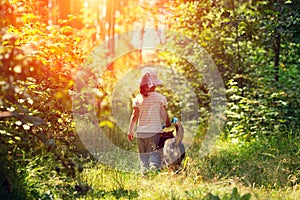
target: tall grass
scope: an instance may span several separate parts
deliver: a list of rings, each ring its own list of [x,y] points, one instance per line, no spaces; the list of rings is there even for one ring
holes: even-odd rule
[[[175,174],[166,169],[162,170],[159,174],[151,174],[146,176],[142,176],[137,173],[127,173],[115,170],[96,162],[86,166],[84,173],[85,181],[93,189],[86,194],[78,199],[225,199],[287,199],[296,200],[300,194],[298,183],[299,173],[299,137],[291,134],[287,137],[282,138],[276,137],[265,137],[250,141],[234,139],[220,139],[211,153],[207,156],[203,158],[199,157],[195,149],[188,149],[187,153],[187,157],[182,166],[183,168],[179,173]]]
[[[14,163],[23,162],[28,164],[17,166],[10,171],[3,172],[16,178],[11,178],[13,185],[19,188],[12,193],[2,193],[1,199],[125,199],[220,199],[224,200],[235,199],[285,199],[296,200],[300,195],[299,183],[300,171],[300,144],[299,135],[292,133],[285,137],[265,136],[251,141],[241,140],[234,138],[220,138],[211,152],[205,157],[199,157],[196,146],[187,149],[187,156],[182,165],[182,170],[178,173],[174,173],[165,168],[159,173],[155,173],[143,176],[139,173],[130,173],[116,170],[93,159],[84,158],[79,162],[84,163],[83,171],[74,178],[67,176],[63,171],[59,171],[60,165],[51,154],[46,153],[42,156],[32,157],[28,160],[16,161]]]
[[[240,141],[238,139],[232,140],[228,140],[221,145],[218,145],[219,149],[217,149],[212,154],[201,160],[198,160],[198,163],[201,167],[201,171],[200,175],[206,180],[211,180],[212,178],[225,179],[239,179],[245,186],[252,187],[269,188],[273,189],[293,186],[297,184],[300,173],[300,149],[299,138],[289,135],[286,137],[279,137],[267,136],[263,138],[259,138],[250,142]]]

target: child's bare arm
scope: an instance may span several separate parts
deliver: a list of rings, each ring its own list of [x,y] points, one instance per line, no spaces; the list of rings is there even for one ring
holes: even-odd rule
[[[128,134],[128,139],[131,140],[133,139],[134,131],[133,132],[136,123],[138,119],[139,111],[137,107],[134,107],[131,117],[130,122]]]

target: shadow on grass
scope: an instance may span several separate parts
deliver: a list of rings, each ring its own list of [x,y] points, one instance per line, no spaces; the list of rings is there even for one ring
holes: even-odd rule
[[[7,156],[1,156],[0,161],[0,199],[11,200],[21,200],[26,199],[26,190],[24,187],[24,181],[23,177],[19,174],[16,166],[14,162],[7,159]]]

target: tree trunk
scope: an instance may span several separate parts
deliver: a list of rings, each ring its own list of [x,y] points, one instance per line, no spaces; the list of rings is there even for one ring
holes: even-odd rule
[[[280,49],[281,37],[280,33],[276,31],[274,41],[274,47],[273,45],[274,53],[274,69],[275,73],[274,78],[277,83],[279,79],[279,69],[280,53]]]

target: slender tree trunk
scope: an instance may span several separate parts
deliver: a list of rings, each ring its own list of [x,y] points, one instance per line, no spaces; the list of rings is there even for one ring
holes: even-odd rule
[[[115,29],[115,20],[116,4],[116,0],[109,0],[111,1],[107,1],[106,8],[106,23],[108,23],[108,27],[107,34],[110,39],[109,38],[108,47],[108,51],[109,49],[108,55],[110,56],[114,55],[115,49],[115,43],[114,39]],[[107,69],[109,70],[113,70],[114,67],[112,62],[108,67]]]
[[[234,0],[231,1],[232,7],[233,16],[235,20],[234,27],[235,25],[235,33],[237,49],[236,52],[236,60],[235,69],[235,73],[239,75],[238,82],[239,87],[242,88],[243,84],[243,81],[240,75],[244,72],[242,71],[241,66],[241,58],[240,53],[239,36],[239,31],[238,33],[239,25],[239,21],[237,20],[236,13],[236,8]]]
[[[274,50],[274,79],[277,83],[279,79],[279,72],[280,54],[281,36],[280,31],[279,33],[278,28],[275,28],[274,35],[273,52]],[[279,13],[275,16],[276,21],[275,22],[277,26],[279,25],[280,17],[282,11],[282,6],[278,8],[275,7],[275,9],[273,9]],[[282,5],[284,5],[284,1],[282,0],[275,0],[275,3]]]
[[[62,1],[57,1],[59,8],[59,19],[67,19],[69,14],[71,13],[71,0],[66,0]]]
[[[275,73],[274,78],[277,83],[279,79],[279,69],[280,53],[280,49],[281,37],[280,33],[276,31],[274,41],[274,47],[273,45],[274,53],[274,67]]]

